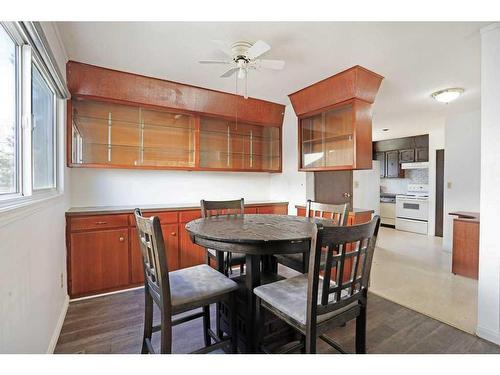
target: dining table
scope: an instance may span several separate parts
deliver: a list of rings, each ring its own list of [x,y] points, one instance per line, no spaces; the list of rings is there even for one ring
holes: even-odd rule
[[[255,353],[257,349],[257,338],[259,329],[256,325],[256,298],[252,290],[269,280],[265,280],[264,274],[277,276],[277,264],[271,260],[273,254],[295,254],[309,251],[314,225],[319,224],[326,226],[334,225],[332,221],[318,217],[314,218],[286,215],[264,214],[234,214],[201,218],[188,222],[185,227],[188,232],[193,243],[216,251],[219,271],[223,271],[224,252],[246,254],[245,276],[240,280],[245,293],[244,302],[239,308],[245,308],[244,347],[239,349],[248,353]],[[275,278],[270,280],[279,280]]]

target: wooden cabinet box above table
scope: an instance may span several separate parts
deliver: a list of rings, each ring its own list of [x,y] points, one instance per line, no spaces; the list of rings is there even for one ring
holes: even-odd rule
[[[72,208],[66,214],[67,271],[68,279],[68,294],[73,298],[114,291],[142,285],[143,281],[143,271],[140,247],[138,241],[132,207],[96,207],[94,208]],[[185,229],[185,223],[202,216],[198,205],[171,206],[166,205],[143,207],[144,214],[159,217],[167,250],[167,258],[169,271],[205,263],[205,249],[192,243],[188,233]],[[245,212],[255,214],[288,214],[288,202],[257,202],[245,204]]]

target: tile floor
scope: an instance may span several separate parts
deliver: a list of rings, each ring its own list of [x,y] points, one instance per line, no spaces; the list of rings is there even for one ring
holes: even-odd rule
[[[477,280],[451,274],[451,254],[443,251],[441,238],[399,231],[393,229],[382,227],[380,231],[372,267],[370,292],[470,333],[474,334],[477,320]]]

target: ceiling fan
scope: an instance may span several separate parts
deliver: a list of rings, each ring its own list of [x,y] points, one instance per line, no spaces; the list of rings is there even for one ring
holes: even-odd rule
[[[256,70],[262,68],[276,70],[283,70],[285,62],[281,60],[259,59],[259,57],[270,50],[271,48],[268,44],[261,40],[254,43],[243,41],[239,41],[231,44],[218,40],[211,41],[223,52],[230,58],[228,59],[200,60],[199,63],[204,64],[223,64],[228,65],[228,69],[220,76],[224,78],[230,77],[237,73],[237,78],[241,80],[245,79],[245,90],[244,97],[247,98],[247,78],[249,70]]]

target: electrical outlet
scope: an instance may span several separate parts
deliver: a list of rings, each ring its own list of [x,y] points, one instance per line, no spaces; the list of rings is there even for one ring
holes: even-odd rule
[[[63,288],[64,286],[64,277],[62,271],[60,274],[60,288]]]
[[[447,188],[450,189],[452,188],[452,182],[447,182]]]

